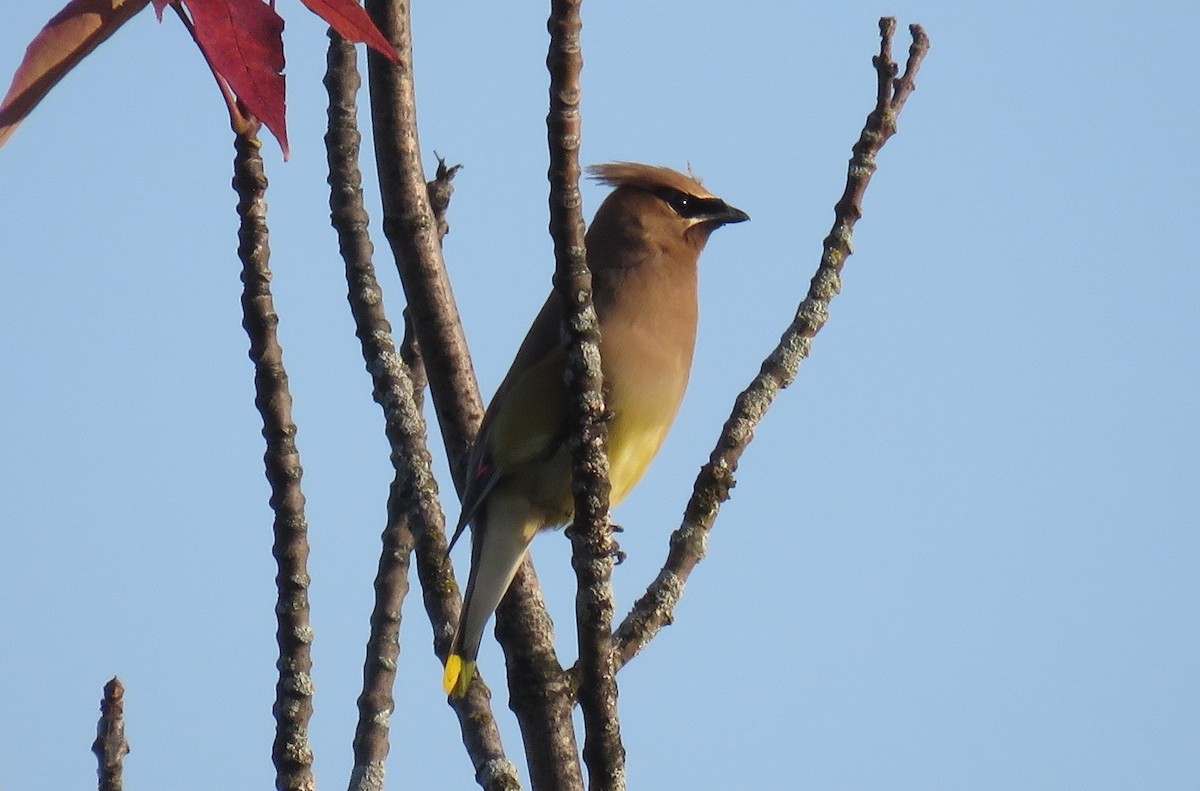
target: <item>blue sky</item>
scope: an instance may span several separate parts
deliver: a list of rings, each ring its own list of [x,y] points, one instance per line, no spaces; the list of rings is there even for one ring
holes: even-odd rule
[[[673,435],[641,487],[616,514],[628,559],[615,578],[622,613],[657,572],[688,493],[734,399],[787,325],[815,267],[852,144],[873,101],[878,16],[925,24],[934,46],[869,193],[840,296],[808,362],[763,423],[672,625],[619,678],[631,788],[1193,789],[1200,785],[1200,369],[1197,165],[1189,140],[1196,127],[1196,3],[849,4],[616,2],[585,6],[584,161],[627,159],[687,167],[754,221],[718,232],[702,260],[701,329],[691,388]],[[178,23],[143,13],[67,78],[0,152],[0,338],[0,788],[29,790],[90,786],[98,694],[113,673],[127,684],[128,788],[270,788],[274,644],[270,517],[240,309],[230,135],[215,86]],[[291,162],[267,142],[272,262],[311,524],[318,782],[326,789],[346,784],[371,589],[391,467],[353,331],[327,203],[324,150],[324,26],[295,3],[286,3]],[[422,145],[462,164],[445,249],[483,391],[494,389],[548,287],[552,263],[545,204],[545,6],[418,4],[414,11]],[[471,771],[442,692],[428,626],[415,598],[406,612],[390,774],[395,788],[472,788]],[[568,541],[548,533],[534,547],[564,655],[573,657]],[[13,4],[0,27],[0,70],[6,78],[55,4]],[[375,236],[387,303],[397,320],[403,299],[381,237]],[[512,757],[520,739],[501,691],[495,701]],[[502,657],[489,636],[480,663],[489,680],[502,677]],[[588,215],[604,190],[585,188]]]

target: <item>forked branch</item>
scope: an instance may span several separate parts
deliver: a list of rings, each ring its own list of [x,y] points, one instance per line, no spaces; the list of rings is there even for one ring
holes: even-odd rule
[[[738,462],[754,435],[755,429],[780,391],[792,383],[804,358],[809,355],[812,341],[828,319],[830,302],[841,290],[840,272],[852,252],[853,227],[862,214],[862,199],[876,167],[876,156],[886,141],[895,133],[898,114],[915,87],[915,79],[930,43],[921,26],[911,25],[912,45],[903,75],[892,58],[891,49],[896,26],[894,17],[880,20],[881,44],[879,54],[873,58],[878,80],[877,102],[852,150],[844,193],[835,207],[835,220],[808,292],[791,323],[748,387],[739,395],[709,459],[699,473],[681,525],[671,536],[668,558],[656,578],[616,631],[616,661],[619,667],[627,663],[673,618],[674,609],[682,594],[688,576],[706,554],[707,539],[722,503],[729,498]]]

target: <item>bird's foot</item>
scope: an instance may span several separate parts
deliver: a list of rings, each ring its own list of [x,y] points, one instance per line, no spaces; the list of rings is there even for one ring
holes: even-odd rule
[[[611,555],[614,559],[616,565],[622,564],[627,557],[627,553],[620,549],[619,543],[613,538],[612,545]],[[610,521],[610,526],[613,534],[624,533],[624,527]]]

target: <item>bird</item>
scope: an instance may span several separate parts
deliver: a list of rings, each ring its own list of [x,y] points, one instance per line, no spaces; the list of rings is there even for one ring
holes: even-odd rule
[[[750,216],[707,191],[696,178],[669,168],[629,162],[613,162],[589,167],[590,177],[613,188],[597,210],[585,236],[587,261],[592,274],[593,301],[600,328],[600,351],[608,434],[610,505],[618,505],[637,484],[662,445],[682,403],[692,364],[698,320],[698,259],[711,233],[720,226],[747,221]],[[568,524],[573,516],[567,391],[564,378],[568,350],[562,329],[564,311],[560,297],[552,292],[534,321],[486,411],[468,459],[461,514],[449,547],[453,547],[468,525],[472,526],[470,568],[462,609],[444,670],[443,687],[452,699],[465,696],[475,674],[477,656],[486,625],[503,598],[534,536],[541,530]]]

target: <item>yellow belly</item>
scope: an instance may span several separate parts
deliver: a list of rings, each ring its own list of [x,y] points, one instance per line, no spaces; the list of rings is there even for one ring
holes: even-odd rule
[[[623,501],[641,479],[661,447],[673,422],[679,403],[674,397],[647,398],[647,392],[623,392],[619,387],[611,391],[608,407],[613,414],[608,433],[608,450],[611,488],[610,503],[614,506]]]

